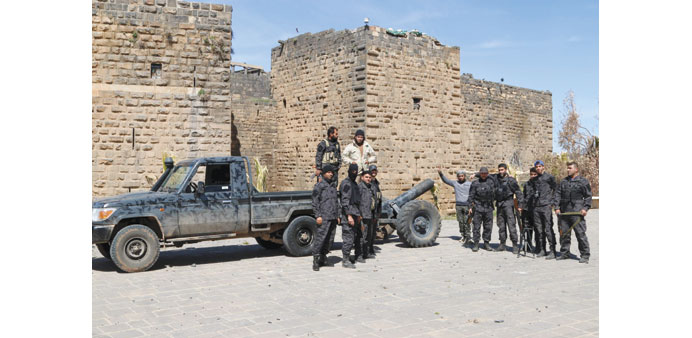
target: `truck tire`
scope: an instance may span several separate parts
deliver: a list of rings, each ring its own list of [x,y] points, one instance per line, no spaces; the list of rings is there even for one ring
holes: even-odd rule
[[[260,246],[266,249],[271,250],[278,249],[282,247],[282,244],[276,243],[271,241],[265,240],[259,237],[256,237],[255,239]]]
[[[109,260],[111,260],[110,251],[110,244],[108,243],[98,243],[100,244],[96,244],[96,246],[100,254],[105,258]]]
[[[424,247],[431,246],[435,241],[439,234],[441,227],[441,218],[439,213],[435,206],[429,202],[421,200],[412,200],[404,205],[397,216],[396,225],[397,234],[404,243],[411,247]]]
[[[289,254],[293,256],[304,256],[312,254],[312,246],[317,229],[316,220],[310,216],[299,216],[291,221],[290,223],[283,233],[283,239],[284,247]]]
[[[157,261],[160,251],[160,246],[158,237],[149,227],[137,224],[133,224],[126,227],[117,232],[111,243],[110,253],[111,259],[117,268],[125,272],[139,272],[148,270]]]

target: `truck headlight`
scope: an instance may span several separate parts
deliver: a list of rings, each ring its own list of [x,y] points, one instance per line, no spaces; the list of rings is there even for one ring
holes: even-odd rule
[[[92,221],[96,222],[99,221],[103,221],[109,218],[117,209],[118,208],[92,208]]]

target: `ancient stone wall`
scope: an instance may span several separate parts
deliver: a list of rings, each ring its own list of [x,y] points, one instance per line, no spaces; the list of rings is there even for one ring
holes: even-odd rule
[[[552,106],[550,93],[476,80],[469,75],[460,75],[460,48],[445,46],[431,36],[412,34],[402,37],[387,34],[383,28],[372,26],[336,32],[331,30],[314,34],[304,34],[284,42],[272,50],[272,95],[277,102],[276,115],[278,121],[276,154],[274,172],[273,190],[309,189],[314,182],[307,179],[313,170],[315,147],[324,136],[327,126],[332,125],[339,127],[342,149],[350,142],[356,129],[364,129],[368,140],[378,153],[378,164],[384,195],[393,198],[426,178],[434,178],[440,187],[439,202],[444,213],[454,212],[454,192],[440,181],[435,170],[439,165],[452,180],[454,170],[461,169],[473,172],[483,165],[494,168],[502,161],[524,170],[538,156],[552,150]],[[432,200],[432,194],[425,194],[422,199]],[[343,167],[339,178],[345,178]]]
[[[151,186],[146,177],[152,178],[161,175],[163,154],[171,155],[177,160],[192,157],[229,154],[231,129],[230,92],[231,6],[168,0],[114,1],[93,0],[92,5],[92,175],[94,197],[124,193],[133,190],[146,190]]]
[[[231,120],[231,155],[236,156],[247,156],[259,159],[261,164],[270,168],[275,168],[274,157],[275,140],[277,132],[277,122],[275,114],[275,101],[271,98],[270,83],[270,74],[256,70],[252,72],[239,71],[231,73],[231,109],[232,113]]]
[[[274,165],[270,170],[269,189],[277,191],[298,190],[311,190],[315,181],[309,177],[314,173],[315,153],[317,144],[326,137],[326,131],[329,126],[335,126],[340,129],[342,149],[358,127],[362,128],[365,123],[365,32],[362,27],[358,29],[339,31],[329,30],[314,34],[307,33],[281,42],[280,46],[272,48],[272,66],[271,79],[272,95],[276,103],[277,132]],[[340,177],[345,177],[345,168],[341,168]]]
[[[378,153],[378,167],[384,195],[393,198],[426,178],[435,178],[437,165],[459,165],[462,158],[459,149],[468,137],[462,137],[463,125],[459,87],[460,70],[459,65],[460,59],[459,48],[441,45],[436,39],[425,35],[417,36],[410,34],[406,37],[399,37],[387,34],[383,28],[371,27],[367,47],[367,98],[366,102],[367,110],[366,135]],[[432,194],[426,194],[422,198],[432,200]]]

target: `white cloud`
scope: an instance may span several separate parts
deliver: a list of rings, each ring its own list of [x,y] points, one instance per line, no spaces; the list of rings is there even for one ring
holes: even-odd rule
[[[507,47],[511,45],[512,43],[508,41],[495,39],[495,40],[486,41],[481,43],[477,45],[477,48],[486,49],[490,49]]]

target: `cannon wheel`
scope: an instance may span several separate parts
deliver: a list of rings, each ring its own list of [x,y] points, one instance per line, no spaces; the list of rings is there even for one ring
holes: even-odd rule
[[[435,241],[439,234],[441,227],[441,218],[437,209],[429,202],[421,200],[414,200],[404,204],[397,216],[396,226],[398,235],[400,239],[411,247],[424,247],[431,246]]]

